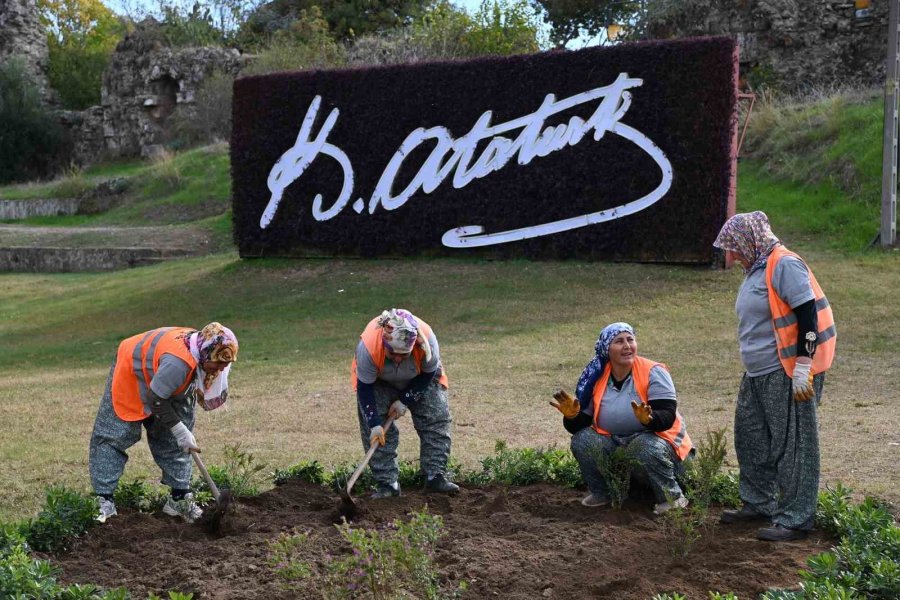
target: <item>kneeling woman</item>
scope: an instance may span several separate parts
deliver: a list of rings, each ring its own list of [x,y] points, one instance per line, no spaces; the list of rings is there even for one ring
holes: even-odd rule
[[[688,502],[675,476],[683,470],[683,462],[692,452],[692,443],[687,433],[683,417],[678,413],[675,387],[666,366],[637,355],[637,343],[634,330],[628,323],[612,323],[603,329],[595,346],[595,355],[585,368],[577,384],[575,397],[560,389],[550,403],[564,414],[564,427],[573,434],[571,446],[590,494],[581,501],[584,506],[603,506],[611,502],[608,483],[597,465],[601,453],[608,455],[618,447],[627,446],[646,473],[657,502],[653,512],[661,514],[675,507],[685,507]]]

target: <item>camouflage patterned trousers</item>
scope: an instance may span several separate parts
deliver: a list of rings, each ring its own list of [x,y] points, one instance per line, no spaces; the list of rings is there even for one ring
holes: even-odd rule
[[[162,472],[162,483],[174,489],[184,490],[189,489],[192,470],[191,456],[182,451],[170,430],[159,423],[157,418],[152,416],[141,421],[127,422],[119,418],[114,411],[111,393],[114,362],[110,372],[96,418],[89,446],[89,472],[94,493],[107,495],[113,494],[124,471],[128,458],[126,450],[141,440],[142,429],[146,429],[148,443],[152,456]],[[194,418],[193,408],[187,402],[175,404],[176,413],[189,430],[193,430]]]
[[[414,405],[407,408],[420,441],[420,468],[427,479],[446,472],[451,446],[450,428],[452,420],[450,413],[447,392],[437,381],[433,381],[421,395],[421,399]],[[399,429],[395,422],[386,433],[386,443],[375,452],[369,464],[375,479],[378,483],[391,484],[398,481],[399,467],[397,456],[397,449],[399,441]],[[377,412],[384,421],[390,406],[395,400],[402,400],[402,392],[390,385],[377,381],[374,387]],[[370,429],[363,414],[362,409],[358,407],[358,416],[362,443],[364,450],[368,451],[370,440]]]
[[[585,483],[591,493],[603,498],[610,498],[609,487],[604,474],[600,470],[600,454],[610,455],[619,447],[627,447],[633,458],[639,465],[632,473],[637,481],[649,485],[657,502],[661,503],[670,498],[675,499],[684,494],[677,480],[684,472],[684,466],[669,443],[651,432],[640,432],[629,435],[601,435],[590,427],[586,427],[572,436],[571,449],[579,465]]]
[[[773,523],[796,529],[809,529],[813,527],[817,502],[819,478],[819,451],[817,425],[817,406],[821,398],[824,382],[824,374],[815,375],[814,382],[815,398],[808,401],[794,401],[792,394],[791,379],[782,369],[772,373],[756,377],[743,376],[736,404],[734,443],[740,471],[740,495],[743,502],[762,514],[771,517]]]

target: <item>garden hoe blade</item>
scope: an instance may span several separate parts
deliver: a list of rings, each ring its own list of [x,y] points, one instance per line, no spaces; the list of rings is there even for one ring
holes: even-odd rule
[[[372,443],[363,460],[354,472],[348,481],[346,488],[340,489],[341,503],[338,509],[340,515],[346,518],[347,521],[352,520],[357,514],[359,509],[353,500],[351,494],[352,489],[358,479],[379,446],[377,443]],[[386,433],[395,419],[389,416],[382,426]]]
[[[202,460],[197,452],[191,451],[190,453],[203,477],[210,489],[215,501],[215,506],[205,511],[201,519],[201,522],[209,533],[220,534],[227,529],[225,520],[233,511],[231,490],[224,490],[220,491],[211,477]]]

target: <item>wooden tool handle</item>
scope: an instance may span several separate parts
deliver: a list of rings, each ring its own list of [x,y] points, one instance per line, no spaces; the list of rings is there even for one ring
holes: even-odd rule
[[[211,490],[214,499],[218,504],[220,497],[220,492],[201,459],[198,452],[191,450],[190,453],[194,460],[196,465],[200,471],[202,476]]]
[[[379,443],[372,443],[363,460],[354,472],[349,480],[346,488],[348,495],[364,469],[368,464],[371,458],[379,447]],[[386,435],[395,418],[390,415],[382,426]]]

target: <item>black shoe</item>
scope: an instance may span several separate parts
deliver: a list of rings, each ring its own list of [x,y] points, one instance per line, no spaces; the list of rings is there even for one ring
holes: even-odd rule
[[[794,529],[782,526],[779,524],[774,524],[770,527],[762,528],[757,531],[757,538],[766,541],[789,541],[806,539],[808,536],[808,530]]]
[[[400,487],[398,481],[390,484],[378,483],[376,490],[371,496],[372,499],[380,499],[400,496],[401,494]]]
[[[722,512],[720,516],[720,523],[729,524],[739,522],[745,522],[760,521],[768,519],[768,517],[758,512],[750,506],[745,504],[740,510],[727,509]]]
[[[454,495],[459,492],[459,486],[447,480],[443,474],[438,474],[427,481],[425,485],[425,493],[440,493]]]

